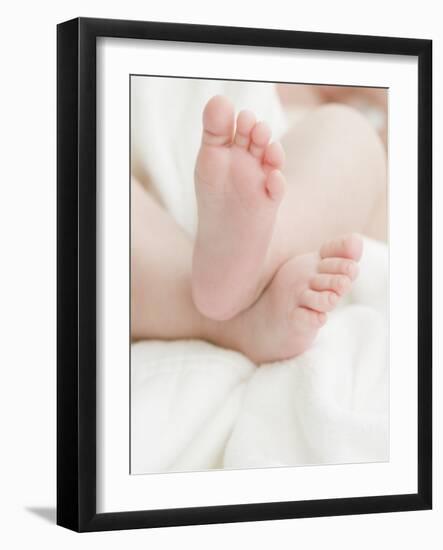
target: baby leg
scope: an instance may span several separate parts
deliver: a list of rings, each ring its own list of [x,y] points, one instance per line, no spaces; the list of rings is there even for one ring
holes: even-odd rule
[[[161,339],[165,340],[188,339],[202,339],[230,349],[243,350],[244,332],[247,326],[244,322],[235,320],[224,322],[209,319],[201,314],[194,305],[191,292],[191,272],[193,243],[184,231],[179,227],[168,213],[160,206],[137,180],[133,179],[131,185],[131,336],[132,340],[145,339]]]
[[[282,143],[286,153],[284,172],[288,183],[284,200],[280,208],[275,226],[267,268],[269,278],[275,272],[276,268],[290,257],[319,249],[324,241],[353,232],[361,233],[374,238],[384,239],[386,235],[386,154],[380,138],[363,116],[352,108],[332,104],[320,107],[309,114],[284,137]]]
[[[192,242],[167,213],[158,204],[137,180],[133,179],[131,185],[131,335],[133,339],[150,338],[172,339],[181,338],[195,338],[204,337],[206,321],[196,309],[191,297],[190,275],[191,269]]]

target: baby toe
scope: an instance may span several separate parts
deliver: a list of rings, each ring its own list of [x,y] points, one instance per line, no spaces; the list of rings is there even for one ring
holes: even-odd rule
[[[234,129],[234,109],[232,103],[225,97],[220,95],[216,95],[208,101],[203,112],[203,131],[202,142],[208,145],[225,145],[231,143]]]
[[[265,149],[269,142],[271,135],[271,131],[269,127],[266,123],[261,121],[261,122],[256,123],[251,132],[251,142],[249,148],[250,153],[255,157],[261,160],[263,157]]]
[[[359,271],[359,267],[358,263],[352,260],[345,259],[341,258],[325,258],[319,262],[318,267],[318,272],[328,274],[341,274],[347,276],[351,281],[355,280],[358,275]]]
[[[340,257],[350,259],[357,261],[361,258],[363,247],[363,242],[360,236],[356,234],[350,234],[327,242],[321,247],[320,252],[321,258],[334,257]]]
[[[284,163],[285,155],[283,148],[279,142],[274,142],[266,146],[264,153],[264,163],[271,167],[281,169]]]
[[[337,304],[339,297],[335,292],[329,291],[323,291],[319,292],[311,289],[307,289],[302,295],[300,301],[300,305],[311,309],[320,312],[328,312],[334,309]]]
[[[244,110],[239,113],[237,118],[237,122],[236,133],[234,139],[234,143],[240,147],[247,149],[249,148],[251,140],[251,132],[256,123],[256,119],[254,113],[250,111]]]
[[[313,277],[310,282],[310,287],[312,290],[321,291],[330,290],[341,296],[347,292],[351,286],[351,282],[350,278],[345,275],[340,275],[322,274],[318,274]]]

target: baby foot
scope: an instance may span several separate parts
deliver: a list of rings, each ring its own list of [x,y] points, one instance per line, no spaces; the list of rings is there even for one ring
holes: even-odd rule
[[[226,97],[216,95],[206,105],[203,115],[203,137],[196,164],[195,181],[199,219],[193,259],[192,288],[195,305],[206,317],[218,320],[228,320],[256,300],[259,282],[272,235],[277,212],[284,193],[285,181],[281,171],[284,159],[283,149],[279,143],[269,143],[271,131],[264,122],[257,122],[253,113],[248,111],[240,111],[235,124],[233,107]]]
[[[239,316],[238,321],[242,325],[236,329],[241,340],[237,348],[258,364],[266,362],[286,359],[301,354],[311,346],[319,330],[326,322],[328,313],[336,307],[341,297],[347,293],[358,274],[358,262],[362,253],[362,239],[355,234],[346,237],[335,239],[323,245],[319,253],[313,253],[293,258],[281,266],[268,287],[257,302],[250,309]]]

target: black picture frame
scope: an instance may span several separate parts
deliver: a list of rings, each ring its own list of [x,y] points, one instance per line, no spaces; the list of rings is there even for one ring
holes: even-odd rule
[[[101,19],[79,18],[59,24],[57,30],[57,332],[57,523],[76,532],[249,521],[431,509],[432,505],[432,168],[432,42],[428,40],[290,31]],[[96,513],[96,358],[97,354],[96,209],[96,37],[107,37],[285,48],[416,56],[418,60],[418,355],[418,491],[414,494],[385,495],[366,497],[266,503],[107,513]]]

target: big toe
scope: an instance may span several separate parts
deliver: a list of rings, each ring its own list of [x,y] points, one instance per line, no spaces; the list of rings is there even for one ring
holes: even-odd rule
[[[227,97],[220,95],[216,95],[208,101],[203,112],[203,143],[210,145],[222,145],[229,144],[232,140],[234,128],[234,107]]]
[[[361,257],[363,249],[363,242],[361,237],[357,234],[353,233],[327,242],[321,247],[320,252],[321,259],[334,257],[352,259],[350,260],[359,261]]]

